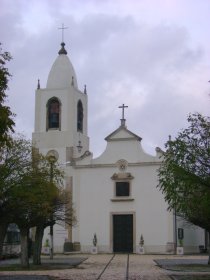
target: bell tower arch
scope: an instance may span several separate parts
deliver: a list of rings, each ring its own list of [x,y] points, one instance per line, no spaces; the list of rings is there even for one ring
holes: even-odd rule
[[[56,129],[61,130],[61,103],[57,97],[53,97],[49,99],[46,106],[46,131],[50,129]]]

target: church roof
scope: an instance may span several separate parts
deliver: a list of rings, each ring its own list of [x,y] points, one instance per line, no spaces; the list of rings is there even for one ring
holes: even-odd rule
[[[142,139],[141,137],[135,134],[129,130],[128,130],[126,126],[121,124],[121,126],[113,132],[106,137],[105,139],[107,142],[114,141],[119,141],[130,140],[134,140],[141,141]]]
[[[65,43],[61,43],[61,48],[59,52],[57,53],[59,54],[51,68],[48,78],[47,83],[47,88],[53,89],[64,88],[68,88],[72,86],[76,88],[78,88],[77,84],[77,80],[74,68],[68,56],[67,57],[67,52],[65,49]]]

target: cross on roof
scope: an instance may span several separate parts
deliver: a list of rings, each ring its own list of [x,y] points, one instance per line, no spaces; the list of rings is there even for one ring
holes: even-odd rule
[[[68,29],[68,27],[65,27],[63,23],[62,26],[63,27],[57,28],[62,30],[62,42],[64,42],[64,29]]]
[[[124,109],[129,107],[127,106],[126,106],[123,104],[124,105],[117,107],[122,109],[122,120],[124,120]]]

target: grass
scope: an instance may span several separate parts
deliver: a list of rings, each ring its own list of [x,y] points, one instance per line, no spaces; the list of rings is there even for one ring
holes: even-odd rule
[[[49,270],[55,270],[66,269],[70,269],[75,267],[77,267],[72,265],[66,264],[58,264],[52,263],[54,264],[45,264],[37,265],[29,264],[31,265],[27,268],[23,268],[20,264],[11,264],[7,266],[4,266],[0,267],[0,271],[35,271],[40,270],[38,271]]]
[[[175,265],[167,266],[167,269],[176,271],[180,271],[195,272],[210,272],[210,265],[200,264],[178,264],[180,265]],[[209,278],[210,280],[210,275]]]
[[[210,276],[208,275],[175,275],[177,276],[172,276],[173,278],[171,279],[178,280],[209,280],[210,278]]]

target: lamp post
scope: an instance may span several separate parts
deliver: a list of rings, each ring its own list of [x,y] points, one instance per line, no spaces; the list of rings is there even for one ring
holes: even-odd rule
[[[54,248],[53,243],[53,213],[51,216],[50,232],[50,259],[53,259],[53,246]],[[53,166],[56,161],[56,157],[52,155],[51,155],[47,157],[49,158],[48,159],[50,164],[50,183],[53,183]]]
[[[177,247],[177,213],[176,208],[176,204],[175,202],[174,217],[174,246],[175,244],[174,248],[175,250],[174,251],[176,252],[174,252],[176,255]]]
[[[79,153],[81,153],[82,148],[83,148],[81,144],[81,141],[79,139],[77,147]]]
[[[177,192],[175,189],[176,193],[175,202],[173,212],[173,223],[174,229],[173,229],[174,231],[173,236],[174,234],[173,240],[174,238],[174,254],[176,254],[177,250]],[[171,145],[172,139],[171,135],[169,135],[168,143],[169,145],[169,149],[171,149]],[[175,188],[177,185],[175,181],[175,183]]]

